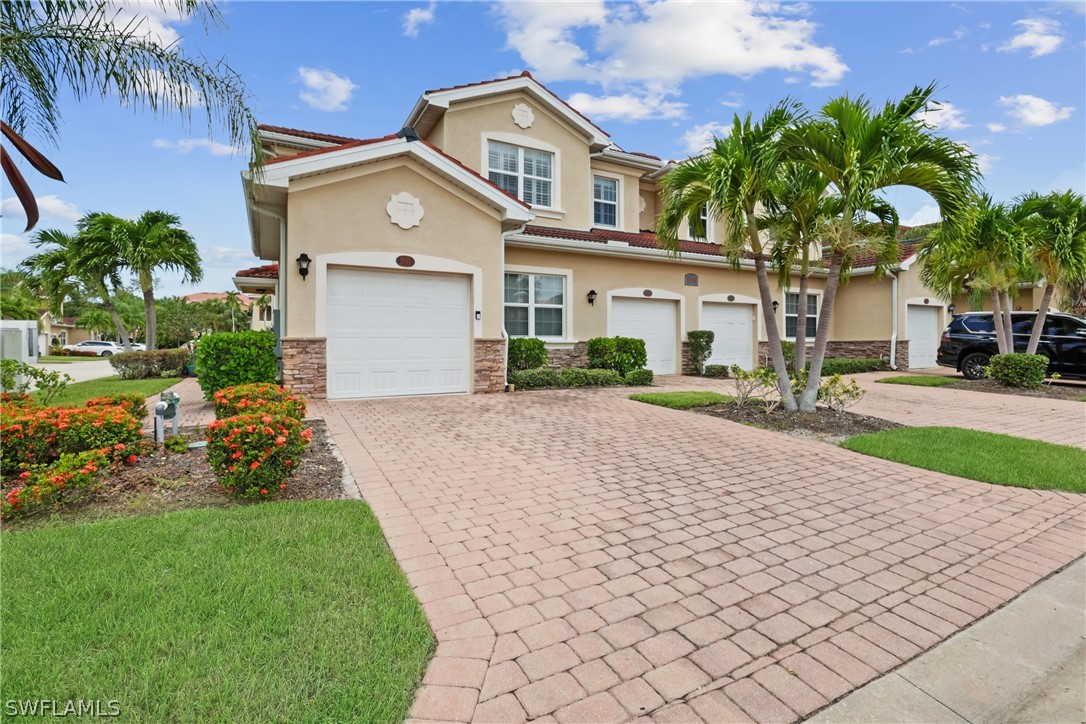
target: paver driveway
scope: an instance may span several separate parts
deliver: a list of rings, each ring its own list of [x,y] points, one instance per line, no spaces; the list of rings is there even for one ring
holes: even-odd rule
[[[433,625],[439,644],[410,715],[419,719],[508,722],[536,718],[601,722],[649,718],[659,721],[789,721],[802,717],[944,639],[1085,552],[1086,503],[1082,496],[1001,488],[936,474],[721,420],[628,401],[624,389],[405,399],[315,405],[324,416]]]

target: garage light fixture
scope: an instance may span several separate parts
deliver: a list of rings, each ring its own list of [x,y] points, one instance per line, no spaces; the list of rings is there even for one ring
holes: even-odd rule
[[[779,301],[775,300],[771,304],[773,312],[776,313],[779,307]]]
[[[955,305],[953,304],[949,304],[947,308],[947,312],[952,316],[954,315],[955,309]]]
[[[590,305],[594,305],[594,303],[597,297],[597,293],[594,289],[587,292],[587,300]]]
[[[296,260],[298,265],[298,270],[300,275],[304,281],[308,274],[311,261],[307,254],[304,252],[298,256]]]

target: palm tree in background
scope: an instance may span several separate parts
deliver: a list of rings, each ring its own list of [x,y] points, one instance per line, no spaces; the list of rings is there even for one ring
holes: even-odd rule
[[[235,313],[241,311],[242,305],[239,292],[231,290],[226,292],[223,302],[226,307],[229,311],[231,323],[231,331],[236,333]]]
[[[771,262],[758,228],[757,209],[769,198],[781,164],[780,134],[794,122],[800,110],[798,104],[787,100],[770,109],[757,123],[748,113],[744,120],[735,115],[730,135],[724,138],[714,138],[712,149],[705,155],[690,159],[666,174],[661,181],[662,210],[657,223],[657,234],[664,248],[676,255],[679,250],[679,233],[682,222],[686,220],[693,236],[706,237],[705,223],[701,219],[702,209],[708,206],[708,217],[724,222],[726,233],[721,252],[734,266],[753,255],[771,362],[778,378],[782,406],[787,410],[796,410],[796,404],[782,347],[780,333],[772,307],[772,291],[769,283],[767,262]]]
[[[76,324],[90,331],[95,339],[100,339],[106,335],[111,335],[115,330],[114,324],[110,315],[107,311],[100,309],[88,309],[76,319]]]
[[[799,404],[801,410],[814,412],[837,289],[860,251],[874,252],[878,274],[897,260],[897,215],[894,208],[879,198],[879,192],[891,186],[910,186],[926,192],[938,203],[945,226],[952,225],[966,203],[978,172],[974,155],[963,145],[934,134],[919,116],[931,100],[935,85],[924,88],[916,87],[897,102],[889,101],[878,111],[863,97],[842,96],[828,101],[816,117],[784,130],[780,141],[787,159],[815,170],[828,180],[840,206],[836,225],[825,237],[829,257],[829,268],[813,347],[808,381]]]
[[[252,162],[259,168],[265,159],[257,136],[257,122],[249,106],[249,94],[239,74],[222,60],[214,61],[188,54],[176,43],[167,45],[149,31],[147,19],[138,15],[138,5],[114,0],[52,0],[45,2],[5,0],[0,6],[0,133],[34,169],[50,178],[63,181],[61,171],[25,139],[31,128],[51,144],[56,142],[61,120],[59,97],[67,92],[77,99],[114,97],[125,107],[149,109],[154,113],[175,112],[188,122],[195,107],[205,111],[209,134],[215,125],[224,128],[231,146],[250,145]],[[158,0],[154,5],[180,20],[199,20],[206,31],[213,26],[226,27],[215,3],[209,0]],[[4,147],[0,145],[0,165],[27,216],[27,232],[37,224],[39,214],[33,191]],[[125,14],[134,10],[133,20]]]
[[[103,258],[114,258],[136,275],[144,303],[146,347],[149,351],[154,349],[157,331],[154,298],[154,274],[159,271],[180,272],[184,283],[201,281],[203,272],[201,261],[195,240],[189,232],[180,226],[180,216],[164,211],[146,211],[134,221],[103,213],[89,214],[85,232],[81,236],[93,252]]]
[[[12,270],[4,271],[0,269],[0,315],[5,319],[30,321],[39,319],[41,303],[35,289],[36,282],[23,272]]]
[[[251,307],[252,321],[263,320],[263,310],[271,306],[272,302],[272,297],[265,293],[256,298],[253,302]]]

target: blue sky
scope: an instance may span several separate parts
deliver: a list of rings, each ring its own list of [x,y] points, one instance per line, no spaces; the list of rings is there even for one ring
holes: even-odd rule
[[[814,108],[835,94],[864,94],[879,102],[935,80],[944,106],[928,119],[981,156],[986,188],[1000,200],[1031,190],[1074,189],[1083,193],[1086,176],[1086,3],[886,2],[748,3],[484,3],[235,2],[222,6],[230,28],[205,35],[199,23],[177,22],[153,13],[146,26],[167,41],[177,35],[186,51],[224,58],[246,79],[260,122],[359,137],[383,135],[397,130],[423,90],[508,75],[526,69],[601,125],[623,148],[680,159],[704,146],[712,132],[726,126],[734,113],[759,112],[788,94]],[[132,217],[149,208],[176,211],[199,242],[206,266],[205,281],[191,287],[166,274],[160,279],[162,294],[226,290],[235,270],[260,263],[251,255],[239,177],[246,156],[231,153],[220,130],[210,137],[197,108],[191,124],[119,107],[115,100],[85,102],[63,99],[63,123],[56,148],[32,138],[61,167],[68,183],[51,182],[23,166],[43,209],[41,228],[69,229],[82,212],[99,210]],[[22,229],[25,223],[7,189],[3,190],[3,267],[11,268],[30,252]],[[890,190],[904,223],[937,219],[935,205],[920,192]]]

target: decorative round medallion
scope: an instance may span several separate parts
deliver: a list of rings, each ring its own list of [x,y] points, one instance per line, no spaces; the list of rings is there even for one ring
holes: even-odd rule
[[[924,298],[923,302],[925,305],[929,304],[929,300],[928,298]]]
[[[651,297],[653,294],[652,290],[648,289],[643,290],[643,295],[646,297]]]
[[[392,223],[397,225],[406,230],[419,225],[425,213],[420,200],[407,192],[401,192],[391,196],[390,202],[385,207]]]
[[[727,297],[727,301],[729,302],[733,302],[736,300],[735,299],[734,295],[728,295]]]
[[[401,255],[396,258],[395,261],[398,266],[409,268],[415,266],[415,260],[413,257],[406,255]]]
[[[529,106],[523,103],[519,103],[513,107],[512,114],[513,119],[516,125],[523,129],[530,128],[534,122],[534,112]]]

